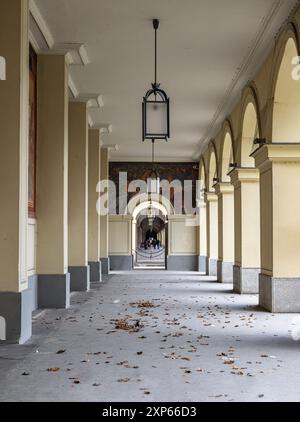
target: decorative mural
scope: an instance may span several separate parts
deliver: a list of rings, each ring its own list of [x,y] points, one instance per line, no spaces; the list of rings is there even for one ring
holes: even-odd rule
[[[114,182],[116,187],[117,203],[117,207],[116,211],[119,215],[119,206],[120,188],[119,177],[120,173],[127,173],[127,203],[136,195],[140,192],[128,192],[128,188],[131,182],[138,180],[143,180],[146,184],[154,169],[158,175],[161,182],[165,180],[169,182],[170,184],[176,180],[181,182],[184,187],[184,183],[190,181],[191,187],[192,204],[191,204],[190,209],[182,209],[182,214],[194,214],[193,210],[196,206],[196,185],[198,178],[198,166],[196,162],[182,163],[155,163],[154,168],[151,162],[111,162],[109,168],[109,173],[110,181]],[[174,197],[176,194],[173,188],[170,192],[170,201],[174,207]],[[184,204],[184,192],[182,198],[182,204]]]

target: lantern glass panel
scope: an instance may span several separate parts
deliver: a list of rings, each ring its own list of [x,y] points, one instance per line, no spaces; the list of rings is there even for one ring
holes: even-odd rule
[[[146,102],[146,132],[147,136],[154,135],[164,137],[168,135],[168,104],[165,102]]]

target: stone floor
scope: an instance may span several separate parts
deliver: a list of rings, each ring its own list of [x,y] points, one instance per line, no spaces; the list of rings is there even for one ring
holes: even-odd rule
[[[138,272],[128,274],[117,274],[109,276],[101,285],[94,286],[90,293],[72,295],[72,306],[70,310],[46,311],[35,317],[32,341],[22,346],[0,345],[0,401],[210,401],[300,401],[300,343],[293,339],[299,330],[300,322],[295,315],[272,315],[258,309],[256,296],[239,296],[232,293],[229,285],[221,285],[210,279],[192,273]]]

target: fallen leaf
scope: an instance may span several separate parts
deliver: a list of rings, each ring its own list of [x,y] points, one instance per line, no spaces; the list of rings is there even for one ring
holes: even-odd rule
[[[48,372],[59,372],[60,370],[60,368],[56,367],[52,368],[48,368],[47,371]]]

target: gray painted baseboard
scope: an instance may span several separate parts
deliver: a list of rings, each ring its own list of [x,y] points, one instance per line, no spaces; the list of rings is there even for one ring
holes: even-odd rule
[[[38,309],[38,276],[36,275],[32,275],[34,276],[30,276],[28,280],[28,287],[31,293],[31,300],[32,304],[31,307],[32,311],[34,311]]]
[[[1,327],[1,334],[4,334],[3,341],[7,343],[12,343],[23,344],[28,340],[29,340],[32,334],[32,291],[29,289],[19,293],[0,293],[0,315],[3,319],[0,321]]]
[[[208,272],[207,265],[207,256],[199,256],[198,259],[198,270],[199,272],[205,274],[206,276]]]
[[[192,255],[188,256],[174,255],[169,255],[167,259],[167,270],[170,271],[198,271],[198,256],[194,256]]]
[[[259,294],[259,283],[260,269],[254,268],[242,268],[238,266],[233,266],[233,274],[234,292],[241,294]]]
[[[218,273],[218,261],[215,259],[208,258],[208,275],[212,277],[217,277]]]
[[[101,262],[102,274],[104,275],[108,275],[110,270],[110,259],[108,258],[101,258]]]
[[[70,304],[70,274],[68,273],[64,275],[38,275],[38,305],[39,309],[64,309],[69,308]]]
[[[259,288],[259,303],[261,307],[273,313],[300,313],[300,278],[275,278],[261,274],[260,273]]]
[[[109,257],[110,267],[110,271],[131,271],[133,268],[133,258],[130,254],[130,256],[111,256]]]
[[[88,266],[78,266],[76,267],[69,267],[70,279],[70,288],[71,292],[85,292],[90,290],[90,267]]]
[[[226,284],[232,284],[233,282],[233,263],[224,262],[222,261],[218,261],[217,266],[217,272],[218,282]]]
[[[96,261],[98,262],[89,262],[90,270],[90,282],[101,282],[102,280],[101,261]]]

